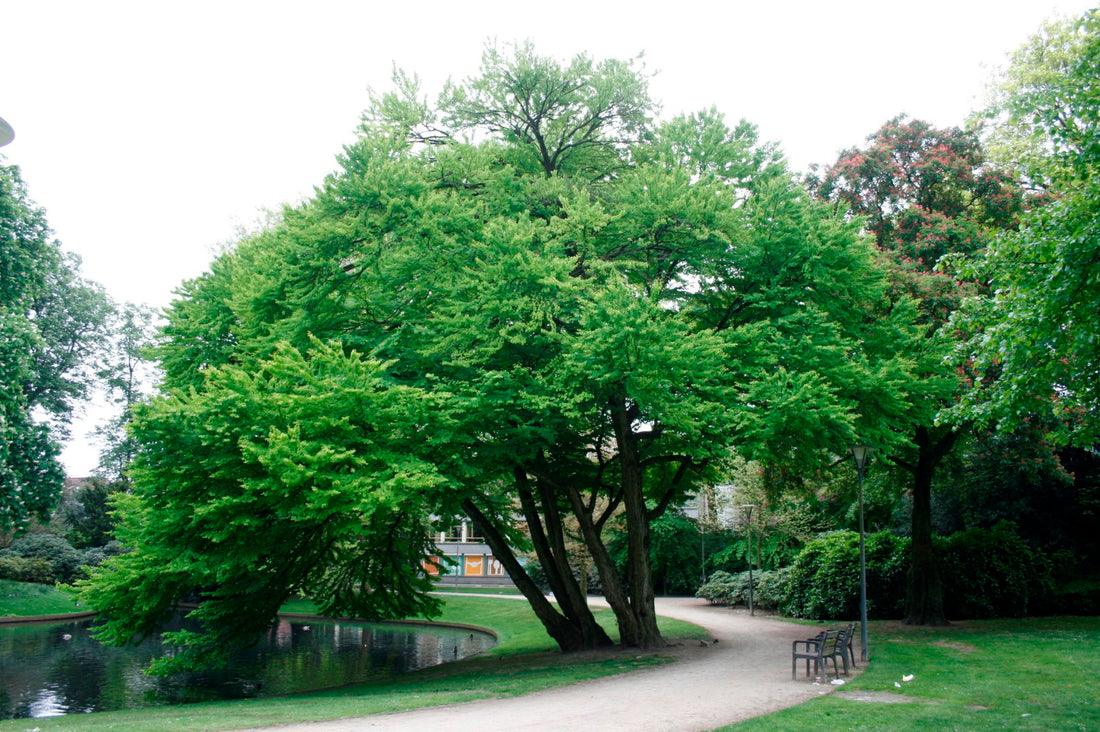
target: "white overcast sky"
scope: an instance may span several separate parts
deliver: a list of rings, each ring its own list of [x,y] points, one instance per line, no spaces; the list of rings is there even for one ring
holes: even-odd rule
[[[1049,17],[1082,15],[1097,0],[755,0],[640,2],[558,0],[547,2],[385,2],[312,0],[120,1],[0,0],[0,116],[15,129],[16,138],[0,155],[20,167],[25,181],[65,248],[83,257],[83,275],[104,285],[113,299],[163,307],[181,282],[203,273],[218,247],[258,220],[262,211],[304,198],[335,166],[335,157],[352,138],[369,88],[388,89],[393,64],[420,74],[433,94],[448,76],[459,79],[476,73],[485,41],[533,41],[539,53],[564,58],[586,51],[596,58],[627,58],[644,51],[647,68],[658,72],[650,87],[666,116],[716,106],[732,122],[743,117],[757,124],[764,139],[779,141],[795,170],[834,160],[839,150],[859,144],[885,121],[902,112],[940,126],[959,125],[978,104],[989,75]],[[64,456],[71,474],[86,474],[95,464],[95,452],[76,444]]]

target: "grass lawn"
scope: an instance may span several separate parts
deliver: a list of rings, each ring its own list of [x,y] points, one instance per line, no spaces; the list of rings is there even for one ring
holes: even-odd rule
[[[498,636],[499,644],[485,655],[404,675],[389,681],[286,697],[184,705],[29,720],[0,721],[0,730],[26,730],[29,725],[42,730],[217,730],[311,721],[405,710],[487,698],[504,698],[589,679],[650,667],[668,661],[659,654],[639,654],[637,650],[561,655],[525,601],[492,596],[473,597],[456,595],[448,598],[440,621],[475,625],[492,629]],[[702,638],[710,636],[695,625],[662,618],[661,629],[668,638]],[[615,627],[611,611],[601,610],[596,613],[604,627]],[[310,612],[313,608],[308,603],[293,603],[285,609],[291,612]]]
[[[35,584],[0,579],[0,617],[18,617],[59,614],[78,612],[84,609],[77,606],[73,593],[61,590],[51,585]]]
[[[955,730],[1100,730],[1100,687],[1095,666],[1100,659],[1100,617],[1058,618],[961,622],[945,628],[911,627],[893,623],[870,624],[871,666],[836,692],[795,707],[735,725],[728,729],[774,731],[820,729],[914,731]],[[848,695],[872,700],[859,702]],[[913,681],[902,681],[911,674]]]

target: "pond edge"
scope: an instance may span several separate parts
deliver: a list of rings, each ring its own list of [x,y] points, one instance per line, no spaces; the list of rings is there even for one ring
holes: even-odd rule
[[[439,627],[475,631],[487,634],[499,643],[499,635],[491,629],[471,624],[433,621],[416,619],[373,620],[351,617],[332,617],[308,613],[285,612],[287,613],[278,613],[277,617],[296,620],[310,620],[334,622],[347,622],[410,625],[428,627]],[[14,616],[0,617],[0,626],[47,624],[81,620],[97,615],[98,611],[90,610],[71,613],[30,616]]]

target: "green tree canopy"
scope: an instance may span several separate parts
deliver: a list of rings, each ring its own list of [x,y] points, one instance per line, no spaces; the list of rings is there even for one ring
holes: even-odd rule
[[[308,579],[377,555],[382,533],[354,511],[338,521],[310,503],[295,506],[303,526],[323,525],[318,534],[286,536],[298,523],[256,520],[280,509],[289,479],[305,495],[321,489],[336,504],[354,500],[353,486],[312,467],[319,445],[339,456],[339,465],[365,460],[356,480],[386,482],[388,500],[427,535],[427,516],[470,515],[563,650],[611,642],[592,617],[570,567],[564,526],[570,514],[584,539],[627,645],[658,645],[650,562],[651,522],[692,493],[735,448],[795,474],[818,465],[861,433],[892,441],[887,419],[901,411],[912,364],[886,345],[896,338],[918,338],[913,307],[891,306],[886,278],[856,226],[793,182],[777,152],[746,123],[730,128],[716,110],[654,124],[644,76],[626,63],[577,59],[565,66],[519,45],[509,57],[490,47],[480,77],[447,87],[436,110],[421,98],[414,79],[398,73],[396,91],[378,96],[363,117],[360,136],[309,202],[284,211],[279,223],[242,241],[185,289],[169,311],[160,353],[167,396],[139,415],[135,497],[123,505],[134,552],[113,562],[89,586],[89,597],[112,618],[107,637],[117,642],[150,628],[173,598],[201,587],[200,615],[216,637],[238,615],[237,638],[254,632],[292,588],[310,593],[328,607],[352,607],[329,594],[342,587]],[[293,380],[276,383],[264,374],[290,357],[304,373],[356,352],[369,356],[379,400],[392,388],[416,419],[386,415],[387,429],[366,435],[374,405],[343,398],[356,380],[325,382],[332,404],[310,416],[280,403]],[[349,572],[369,597],[395,591],[392,613],[411,612],[425,540],[391,556],[397,577]],[[527,575],[513,550],[533,547],[558,602],[552,607]],[[294,547],[255,561],[234,561],[236,525],[258,546]],[[609,553],[605,528],[620,513],[625,526],[627,562],[620,572]],[[262,605],[250,603],[236,574],[247,565],[249,577],[271,577]],[[333,521],[349,538],[323,554],[314,548]],[[183,568],[177,532],[194,534]],[[176,530],[167,517],[190,517],[204,525]],[[388,465],[400,455],[416,466],[396,473]],[[286,448],[293,427],[293,444],[312,439],[310,451]],[[325,428],[329,414],[345,419],[339,430]],[[153,599],[128,606],[132,593]],[[202,436],[186,448],[180,435]]]
[[[44,519],[59,497],[65,475],[59,461],[59,441],[66,436],[68,419],[76,403],[86,396],[94,378],[94,363],[103,340],[110,304],[102,288],[79,277],[79,259],[62,251],[48,227],[44,211],[30,199],[17,167],[0,164],[0,531],[21,531],[32,517]]]
[[[891,272],[894,297],[911,298],[918,304],[924,336],[911,341],[896,337],[885,347],[913,361],[899,417],[892,421],[901,438],[891,446],[876,446],[911,477],[913,545],[907,620],[919,624],[944,622],[942,590],[932,553],[931,495],[934,471],[958,439],[959,425],[938,424],[938,413],[956,402],[965,382],[965,373],[944,363],[953,346],[952,334],[942,327],[967,293],[979,286],[941,271],[936,267],[945,256],[977,252],[990,240],[992,230],[1013,226],[1021,208],[1021,196],[1005,175],[987,165],[977,135],[955,128],[937,129],[922,121],[899,117],[889,121],[870,137],[865,148],[844,151],[836,162],[811,182],[818,195],[835,202],[842,211],[863,218]]]
[[[1003,80],[1001,100],[1009,135],[1022,125],[1028,129],[1033,151],[1019,161],[1024,176],[1045,181],[1050,202],[1030,212],[1019,231],[999,237],[980,257],[960,266],[960,272],[989,281],[989,291],[968,301],[954,323],[971,337],[959,353],[959,360],[976,371],[975,387],[952,413],[955,418],[968,418],[1012,430],[1036,416],[1053,415],[1058,424],[1055,434],[1060,440],[1088,447],[1100,440],[1100,301],[1100,12],[1091,11],[1075,24],[1040,33],[1014,59]]]
[[[207,389],[162,396],[139,410],[133,429],[140,449],[133,466],[134,491],[117,495],[118,539],[138,550],[118,557],[93,574],[94,602],[111,620],[98,632],[106,642],[123,642],[150,633],[182,597],[200,602],[193,615],[209,633],[181,632],[170,638],[186,650],[161,661],[154,670],[164,672],[225,662],[227,653],[254,641],[286,599],[299,592],[318,599],[322,613],[377,619],[436,611],[437,601],[425,593],[431,587],[420,567],[430,548],[429,516],[443,481],[435,467],[416,457],[420,433],[431,420],[432,401],[419,391],[386,383],[386,364],[315,341],[305,354],[285,345],[250,370],[229,366],[209,370]]]

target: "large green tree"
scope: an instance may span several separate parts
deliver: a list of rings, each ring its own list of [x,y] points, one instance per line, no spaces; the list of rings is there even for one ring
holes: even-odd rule
[[[650,555],[651,523],[706,481],[732,446],[795,475],[817,465],[860,432],[888,441],[911,365],[886,344],[915,337],[913,308],[890,306],[884,274],[855,225],[809,197],[790,177],[773,146],[761,144],[748,123],[730,128],[714,110],[655,124],[645,76],[629,62],[554,61],[522,45],[507,51],[487,48],[480,76],[447,87],[435,108],[420,97],[414,78],[399,74],[395,91],[378,97],[364,116],[360,135],[313,198],[217,260],[208,274],[188,284],[168,314],[160,356],[171,401],[157,402],[134,427],[141,441],[133,507],[125,511],[135,552],[110,564],[90,587],[91,599],[115,618],[109,636],[117,642],[149,629],[174,596],[193,591],[222,608],[201,615],[219,629],[237,612],[264,623],[291,584],[271,582],[268,605],[247,605],[221,566],[238,567],[221,549],[233,531],[219,528],[216,542],[187,544],[195,567],[166,577],[156,602],[126,608],[127,591],[150,593],[179,539],[163,517],[193,514],[267,533],[255,543],[293,545],[294,552],[264,558],[271,577],[280,563],[296,562],[294,587],[330,604],[328,585],[308,583],[307,576],[377,551],[377,534],[363,526],[361,540],[324,555],[283,539],[287,523],[249,518],[284,495],[283,481],[248,457],[288,429],[275,391],[227,389],[292,353],[309,369],[317,358],[316,338],[380,360],[377,384],[431,405],[399,425],[407,431],[394,448],[348,429],[324,434],[325,445],[349,458],[388,449],[417,460],[433,491],[410,489],[411,517],[470,515],[562,649],[592,648],[611,641],[594,620],[570,564],[565,525],[578,527],[627,646],[659,646]],[[219,464],[146,458],[198,429],[226,455]],[[514,551],[533,548],[558,604],[549,604]],[[625,525],[626,561],[620,572],[608,549],[608,522],[618,514]],[[163,404],[215,404],[199,414],[173,406],[171,429],[158,427]],[[238,412],[241,432],[201,426],[219,414]],[[389,591],[386,577],[360,576],[365,593]],[[298,468],[296,490],[311,490],[316,473]],[[284,450],[277,466],[289,471],[303,459]],[[248,485],[248,512],[228,497]],[[409,553],[396,553],[414,575],[420,566]],[[402,477],[391,480],[398,506]],[[349,386],[332,383],[334,401]],[[354,534],[355,515],[339,525]]]
[[[978,286],[936,268],[945,255],[976,253],[990,240],[990,231],[1013,227],[1020,210],[1021,196],[1003,173],[987,165],[977,135],[954,128],[937,129],[922,121],[898,116],[868,138],[866,147],[844,151],[835,163],[812,182],[819,196],[836,202],[841,209],[862,219],[892,271],[893,295],[917,301],[926,336],[915,343],[898,340],[896,347],[913,360],[914,381],[908,386],[907,405],[894,427],[904,436],[904,443],[882,452],[909,476],[912,505],[912,560],[906,609],[908,623],[937,624],[945,622],[941,582],[933,555],[931,500],[934,472],[955,445],[964,424],[940,424],[938,412],[955,404],[965,383],[966,372],[943,363],[953,347],[952,334],[942,327],[967,293]]]
[[[1034,416],[1054,416],[1056,439],[1092,448],[1100,439],[1100,271],[1100,12],[1091,11],[1077,22],[1047,28],[1018,52],[1001,82],[991,111],[993,139],[1023,140],[1030,143],[1015,161],[1024,179],[1039,186],[1049,202],[1029,212],[1018,232],[1001,235],[982,255],[959,267],[964,273],[988,280],[991,289],[970,299],[954,323],[971,336],[958,355],[980,376],[954,414],[1009,430],[1021,427]]]
[[[110,307],[102,288],[79,277],[79,259],[63,251],[48,227],[44,211],[31,200],[17,167],[0,164],[0,531],[20,531],[32,517],[44,518],[59,496],[65,475],[58,459],[58,442],[66,437],[68,420],[75,405],[86,396],[94,380],[94,364],[105,334],[105,326]]]

